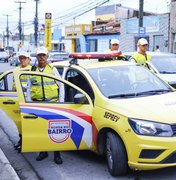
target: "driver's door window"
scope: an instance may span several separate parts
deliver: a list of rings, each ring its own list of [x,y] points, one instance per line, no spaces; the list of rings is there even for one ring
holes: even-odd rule
[[[94,99],[94,94],[92,89],[91,86],[87,80],[83,75],[82,73],[77,71],[78,70],[71,69],[69,70],[68,71],[66,75],[66,80],[67,80],[72,83],[79,87],[80,88],[88,94],[93,101]],[[72,92],[72,90],[70,91],[69,89],[68,93],[70,94],[70,97],[72,93],[73,95],[71,96],[74,96],[75,92]]]
[[[33,75],[35,76],[27,75],[21,75],[20,78],[26,76],[27,80],[27,85],[24,85],[21,80],[21,84],[23,92],[25,99],[26,102],[38,102],[57,103],[64,103],[62,102],[68,103],[79,103],[79,101],[75,102],[75,98],[78,98],[77,94],[82,94],[80,91],[67,84],[53,78],[44,76],[45,75]],[[86,97],[87,96],[84,96],[85,103],[86,105],[88,101]],[[81,104],[83,103],[82,101]]]
[[[6,75],[1,79],[0,80],[0,91],[13,91],[13,86],[14,82],[13,73],[10,73]]]

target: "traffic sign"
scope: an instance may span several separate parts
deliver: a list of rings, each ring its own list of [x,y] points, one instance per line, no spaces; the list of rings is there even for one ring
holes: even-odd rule
[[[146,35],[146,28],[144,27],[139,27],[138,32],[138,36],[141,37],[145,37]]]
[[[45,19],[51,19],[52,18],[52,14],[50,13],[45,13]]]

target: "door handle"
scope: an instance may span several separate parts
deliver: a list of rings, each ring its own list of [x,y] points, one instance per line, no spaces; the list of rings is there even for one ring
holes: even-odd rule
[[[6,101],[4,102],[2,103],[4,104],[17,104],[13,101]]]
[[[23,116],[23,118],[28,119],[37,119],[39,117],[37,116],[33,115],[35,116]]]

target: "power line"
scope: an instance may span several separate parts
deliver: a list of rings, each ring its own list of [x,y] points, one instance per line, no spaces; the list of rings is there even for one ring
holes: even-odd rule
[[[90,6],[88,7],[85,8],[87,9],[82,9],[81,7],[80,11],[74,12],[72,16],[71,15],[67,16],[64,16],[64,20],[63,21],[65,22],[61,22],[57,24],[52,26],[53,27],[57,26],[62,24],[62,25],[71,20],[72,19],[74,19],[88,12],[93,10],[94,9],[95,9],[100,6],[110,1],[108,0],[102,0],[104,1],[97,2],[93,4],[94,3],[90,3]],[[69,20],[66,20],[67,19]]]

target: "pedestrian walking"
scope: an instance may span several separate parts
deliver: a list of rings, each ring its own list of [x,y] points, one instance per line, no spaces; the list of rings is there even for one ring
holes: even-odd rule
[[[156,45],[155,51],[158,52],[160,52],[159,45]]]

